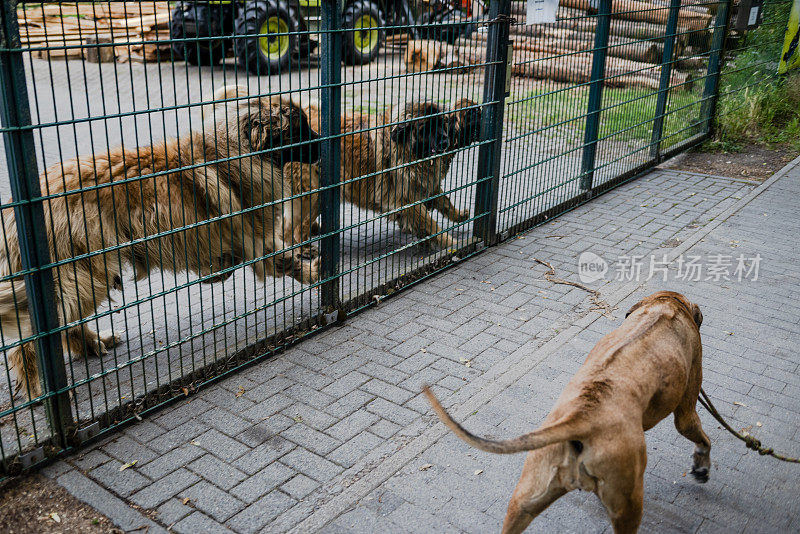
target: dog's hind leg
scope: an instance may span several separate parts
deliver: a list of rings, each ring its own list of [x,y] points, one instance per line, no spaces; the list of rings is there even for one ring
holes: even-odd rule
[[[710,450],[711,446],[710,441],[702,428],[700,420],[695,408],[697,396],[695,395],[689,402],[685,398],[675,411],[674,420],[676,428],[680,434],[695,443],[695,449],[693,455],[693,462],[691,473],[698,481],[704,483],[708,481],[709,477],[711,462],[710,461]]]
[[[527,456],[520,479],[514,491],[509,503],[502,530],[502,534],[514,534],[523,532],[535,517],[541,513],[556,500],[568,492],[558,478],[555,466],[560,462],[561,444],[529,452]]]
[[[16,376],[16,385],[14,391],[14,396],[18,395],[20,391],[25,391],[30,400],[42,394],[38,365],[34,345],[33,343],[29,342],[13,348],[9,352],[9,363],[11,368],[15,370]]]
[[[595,491],[603,504],[611,521],[615,534],[636,533],[642,518],[644,487],[644,473],[647,461],[647,455],[644,434],[640,426],[636,429],[634,426],[620,430],[620,436],[608,436],[603,441],[595,440],[591,454],[592,458],[587,458],[584,469],[598,480]]]

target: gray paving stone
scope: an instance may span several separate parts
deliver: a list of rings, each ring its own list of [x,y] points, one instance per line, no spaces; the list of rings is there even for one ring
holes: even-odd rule
[[[250,450],[247,446],[236,440],[214,429],[212,429],[199,436],[194,440],[199,447],[226,461],[231,462],[244,454]]]
[[[248,451],[233,463],[235,467],[251,475],[278,459],[296,447],[295,444],[279,436],[275,436],[265,440],[261,443]]]
[[[216,457],[210,454],[206,454],[191,463],[187,466],[189,469],[212,483],[223,490],[228,490],[246,478],[248,475]]]
[[[231,490],[230,493],[245,502],[252,503],[273,489],[291,478],[296,473],[293,470],[278,462],[273,462],[260,471],[251,476]]]
[[[309,477],[321,482],[326,482],[341,472],[342,468],[324,458],[303,449],[296,449],[281,458],[281,462],[293,469],[302,473]]]
[[[292,507],[296,502],[290,497],[278,491],[273,491],[249,506],[230,520],[229,525],[236,531],[244,534],[248,534],[259,531],[269,523],[282,512]]]
[[[178,534],[218,533],[223,534],[234,532],[198,511],[195,511],[194,513],[174,525],[171,530]]]
[[[325,455],[340,445],[340,441],[331,437],[326,434],[313,429],[300,422],[299,422],[283,432],[281,436],[293,442],[306,449],[321,455]]]
[[[374,425],[379,421],[379,417],[369,412],[365,409],[360,409],[343,418],[326,430],[326,433],[341,441],[346,441],[366,429]]]
[[[202,511],[216,521],[222,523],[245,507],[244,503],[208,482],[204,481],[200,481],[182,492],[179,496],[185,499],[188,498],[193,506]]]
[[[152,509],[176,495],[186,488],[200,480],[198,476],[183,468],[181,468],[155,481],[151,484],[130,497],[131,502],[146,509]]]
[[[297,500],[301,500],[320,486],[319,482],[312,479],[301,474],[299,474],[283,484],[280,488],[284,493]]]
[[[111,460],[87,472],[89,476],[104,486],[114,488],[114,491],[121,496],[126,497],[138,490],[150,484],[150,480],[145,476],[137,472],[135,468],[130,468],[120,471],[123,463],[116,460]]]
[[[205,454],[204,450],[191,442],[182,446],[176,448],[167,453],[160,456],[154,460],[139,467],[139,471],[152,479],[158,479],[184,466]]]
[[[329,453],[325,457],[347,468],[351,467],[369,452],[381,445],[385,440],[367,431],[365,431],[350,439],[339,447]]]
[[[100,450],[95,449],[79,455],[73,459],[71,463],[82,470],[90,470],[110,460],[112,458]]]
[[[191,506],[185,505],[181,499],[173,498],[159,506],[157,510],[157,517],[160,522],[168,527],[168,528],[195,511]]]

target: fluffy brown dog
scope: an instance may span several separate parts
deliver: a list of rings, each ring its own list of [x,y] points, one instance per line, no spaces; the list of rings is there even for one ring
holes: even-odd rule
[[[434,240],[441,248],[454,248],[457,242],[442,230],[429,211],[435,208],[454,222],[463,222],[469,218],[469,210],[457,210],[442,188],[442,182],[448,173],[457,151],[479,140],[480,109],[474,101],[463,99],[456,102],[455,111],[447,111],[437,104],[413,102],[397,108],[390,108],[380,122],[368,115],[354,114],[345,116],[342,121],[341,162],[341,175],[344,199],[364,209],[390,214],[402,229],[422,238],[434,236]],[[312,194],[309,199],[312,222],[319,212],[317,196]],[[307,110],[312,125],[318,123],[319,111],[311,105]],[[318,177],[318,173],[304,173],[310,176],[309,186],[315,189],[314,176]],[[295,173],[303,175],[301,168],[295,166]]]
[[[631,308],[621,326],[603,338],[589,354],[585,362],[565,388],[552,410],[538,430],[510,440],[496,441],[474,436],[451,418],[428,388],[424,390],[438,416],[464,441],[484,451],[502,454],[529,451],[520,480],[511,498],[503,527],[505,533],[521,533],[534,518],[558,498],[575,489],[595,492],[605,507],[616,533],[636,532],[642,516],[644,471],[647,459],[644,433],[670,414],[674,414],[675,426],[681,434],[696,444],[692,474],[702,482],[707,481],[710,467],[710,442],[703,430],[695,408],[702,381],[702,351],[699,331],[703,313],[679,293],[663,291],[649,296]]]
[[[43,193],[57,197],[44,202],[45,220],[49,222],[50,253],[53,261],[77,259],[54,269],[57,304],[64,325],[89,317],[108,297],[111,289],[120,287],[123,265],[132,265],[137,279],[145,278],[153,267],[169,271],[190,271],[211,281],[231,275],[230,270],[216,277],[210,276],[244,261],[250,262],[259,278],[287,271],[304,284],[318,280],[318,262],[304,261],[293,251],[260,260],[265,255],[291,247],[292,230],[301,224],[299,207],[280,199],[288,197],[292,186],[284,181],[281,168],[289,160],[315,161],[319,155],[316,142],[317,136],[310,128],[302,110],[290,102],[274,98],[256,98],[231,101],[210,131],[133,149],[115,148],[108,151],[67,161],[47,169],[40,178]],[[0,323],[6,335],[13,331],[26,338],[32,331],[23,280],[0,282]],[[38,369],[32,342],[10,350],[10,362],[17,379],[17,392],[25,385],[32,396],[41,394]],[[111,335],[99,335],[81,324],[67,331],[68,349],[77,354],[102,355],[119,340]],[[3,210],[5,253],[0,256],[0,274],[8,275],[21,270],[20,248],[12,209]],[[243,88],[227,87],[214,94],[217,99],[241,96]],[[84,193],[81,188],[95,188]]]

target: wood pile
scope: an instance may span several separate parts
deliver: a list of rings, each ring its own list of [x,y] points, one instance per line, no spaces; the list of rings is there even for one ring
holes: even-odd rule
[[[512,17],[521,22],[511,25],[510,33],[513,49],[512,75],[554,80],[569,83],[589,82],[597,23],[597,17],[589,16],[596,13],[589,0],[561,0],[555,23],[530,25],[524,25],[525,2],[512,2]],[[658,90],[660,78],[669,1],[613,0],[605,84],[614,87],[641,87]],[[710,26],[715,15],[704,6],[689,5],[681,7],[678,17],[678,34],[675,40],[671,85],[689,89],[697,71],[705,66],[704,54],[710,45]],[[465,68],[451,72],[466,72],[469,66],[484,64],[487,34],[475,31],[469,39],[461,39],[452,46],[440,43],[434,46],[419,41],[408,43],[413,52],[406,53],[406,63],[409,71],[413,72],[457,66]]]
[[[30,4],[21,4],[17,12],[22,46],[26,48],[50,48],[31,51],[34,57],[45,59],[85,59],[96,62],[115,61],[154,61],[170,57],[170,46],[167,42],[158,43],[153,41],[166,41],[169,37],[170,8],[167,1],[131,2],[57,2]]]

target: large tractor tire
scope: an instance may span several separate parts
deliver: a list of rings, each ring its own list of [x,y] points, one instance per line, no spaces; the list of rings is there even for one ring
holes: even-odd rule
[[[200,38],[196,41],[177,41],[172,43],[173,52],[193,65],[216,65],[224,58],[229,48],[229,39],[223,38],[231,34],[232,26],[232,20],[234,16],[234,8],[232,4],[212,4],[200,2],[180,2],[173,11],[170,20],[170,39],[187,39]]]
[[[385,37],[384,20],[378,4],[369,0],[356,0],[345,7],[342,17],[342,28],[348,31],[343,34],[343,58],[346,64],[357,65],[369,63],[377,56]]]
[[[278,2],[270,0],[247,1],[237,18],[235,32],[235,49],[241,65],[252,73],[258,75],[269,75],[288,71],[292,55],[296,49],[298,23],[295,13],[287,8],[284,2]]]

